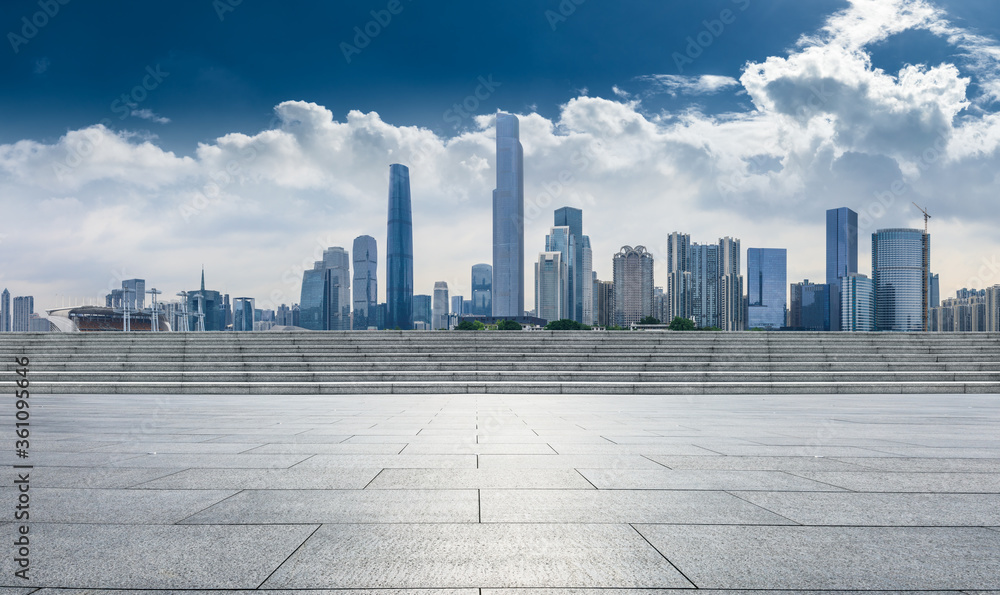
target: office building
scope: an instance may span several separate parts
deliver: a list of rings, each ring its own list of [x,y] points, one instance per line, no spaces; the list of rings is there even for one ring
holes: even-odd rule
[[[11,328],[13,332],[30,332],[30,320],[31,316],[34,312],[34,300],[33,296],[22,296],[13,298],[12,317]]]
[[[594,280],[595,290],[595,302],[597,305],[595,309],[595,325],[603,327],[614,326],[614,281],[600,281],[595,276]]]
[[[477,316],[491,316],[493,311],[492,306],[492,289],[493,267],[488,264],[477,264],[472,267],[472,310],[471,314]]]
[[[351,305],[352,301],[351,284],[350,257],[348,251],[341,247],[331,247],[324,251],[322,265],[324,276],[326,307],[325,311],[326,323],[326,330],[339,331],[351,330]]]
[[[299,314],[299,327],[311,330],[326,330],[326,320],[324,314],[325,310],[326,298],[324,275],[324,270],[317,262],[313,269],[304,271],[300,297]]]
[[[11,297],[9,291],[5,288],[0,296],[0,332],[11,332]]]
[[[576,259],[576,237],[572,233],[570,228],[566,226],[552,227],[545,239],[545,249],[544,253],[557,252],[561,254],[560,262],[562,267],[566,269],[566,279],[560,284],[561,290],[561,302],[558,307],[561,319],[574,319],[575,298],[572,292],[571,270]],[[536,298],[537,296],[537,267],[536,263]],[[539,309],[536,302],[536,314]],[[540,255],[539,262],[543,261]]]
[[[875,330],[875,301],[874,286],[871,279],[864,275],[852,273],[841,278],[840,295],[841,304],[840,309],[841,317],[840,330],[844,332],[867,332]]]
[[[355,239],[353,245],[353,316],[352,329],[357,330],[366,330],[371,327],[377,328],[375,317],[375,310],[378,304],[377,269],[378,267],[376,239],[366,234]]]
[[[986,332],[1000,332],[1000,284],[985,289],[986,328]]]
[[[929,318],[930,284],[929,262],[930,236],[918,229],[883,229],[872,234],[872,265],[876,310],[876,329],[880,331],[891,331],[904,332],[925,330],[925,312]]]
[[[472,315],[471,311],[466,310],[465,305],[470,302],[464,299],[464,296],[451,296],[451,314],[459,316]]]
[[[233,301],[233,331],[242,332],[254,330],[255,314],[255,304],[253,298],[239,297]]]
[[[814,331],[830,331],[833,325],[830,319],[831,311],[840,312],[839,306],[833,310],[829,304],[836,290],[832,284],[814,284],[807,279],[800,283],[791,284],[790,291],[790,302],[787,326],[793,330]]]
[[[835,331],[840,330],[841,280],[849,275],[858,273],[858,213],[848,208],[829,209],[826,213],[826,284],[830,285],[830,310],[831,330]]]
[[[787,298],[788,287],[787,282],[787,253],[785,249],[771,249],[749,248],[747,252],[747,284],[748,288],[747,327],[751,329],[777,330],[786,326]]]
[[[568,300],[568,265],[564,259],[564,253],[557,251],[547,251],[539,254],[538,260],[534,265],[535,288],[535,316],[548,322],[565,319]]]
[[[929,307],[936,307],[940,306],[940,291],[939,274],[931,274],[930,279],[930,294],[929,301],[930,299]]]
[[[625,327],[637,323],[643,318],[652,315],[653,299],[653,257],[644,246],[625,246],[613,257],[614,297],[614,322],[616,326]]]
[[[496,119],[496,164],[497,184],[493,196],[493,270],[492,297],[493,315],[500,317],[521,317],[524,313],[524,193],[523,149],[519,139],[519,120],[511,114],[498,113]]]
[[[141,279],[122,280],[123,300],[130,312],[137,312],[143,310],[145,304],[144,300],[145,296],[145,280]]]
[[[582,233],[582,210],[564,206],[554,212],[554,226],[560,228],[567,227],[570,238],[569,245],[573,247],[568,255],[563,249],[563,260],[567,266],[568,281],[567,290],[569,294],[568,307],[564,317],[589,325],[592,318],[592,294],[586,290],[591,288],[593,262],[589,238]],[[554,251],[557,249],[547,246],[545,251]]]
[[[434,287],[433,300],[433,307],[432,330],[447,330],[449,327],[449,299],[448,284],[445,282],[436,282]]]
[[[413,302],[413,251],[412,220],[409,171],[405,165],[393,164],[390,168],[390,180],[386,252],[387,314],[386,328],[409,330],[413,328],[414,315]]]
[[[281,304],[275,314],[275,324],[278,326],[298,326],[295,321],[292,309],[285,304]]]
[[[414,324],[412,328],[417,328],[426,330],[431,328],[433,311],[432,304],[432,296],[428,295],[414,295],[412,299],[413,317]]]
[[[187,292],[187,307],[188,331],[224,331],[226,327],[226,313],[222,294],[217,291],[206,289],[204,268],[201,273],[201,286],[199,290]]]

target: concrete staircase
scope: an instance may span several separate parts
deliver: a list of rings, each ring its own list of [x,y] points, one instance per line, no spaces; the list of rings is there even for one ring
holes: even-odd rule
[[[343,394],[406,393],[721,394],[876,393],[1000,393],[1000,334],[874,333],[548,332],[380,332],[155,333],[2,333],[0,347],[9,387],[14,388],[14,357],[29,357],[30,392],[38,394],[118,393],[123,394]]]

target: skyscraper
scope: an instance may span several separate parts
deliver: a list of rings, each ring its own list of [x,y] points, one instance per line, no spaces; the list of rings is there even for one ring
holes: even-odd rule
[[[748,315],[747,328],[755,329],[778,330],[786,325],[787,297],[787,253],[785,249],[769,249],[749,248],[747,258],[748,282]]]
[[[813,331],[830,331],[832,324],[830,316],[831,287],[836,287],[830,284],[814,284],[807,279],[800,283],[790,284],[790,305],[788,315],[788,327],[798,330]]]
[[[123,299],[125,306],[129,311],[134,312],[141,311],[144,307],[145,285],[145,280],[141,279],[122,280]]]
[[[408,330],[413,329],[414,314],[413,305],[413,250],[411,200],[408,167],[394,163],[390,168],[390,178],[386,261],[387,271],[386,279],[387,287],[387,314],[386,328]]]
[[[866,276],[854,273],[841,278],[841,317],[840,330],[846,332],[862,332],[875,330],[875,304],[874,287],[871,279]]]
[[[431,328],[433,310],[432,307],[432,296],[428,295],[414,295],[412,299],[412,313],[414,326],[406,330],[412,330],[419,323],[423,325],[427,329]]]
[[[570,227],[564,226],[551,227],[550,234],[545,237],[545,253],[557,252],[562,255],[560,259],[561,267],[565,269],[565,278],[560,285],[560,302],[558,310],[561,319],[574,319],[574,301],[572,281],[572,271],[577,251],[576,240],[577,236],[573,235]],[[536,266],[536,298],[538,294],[537,281],[537,263]],[[536,314],[539,309],[536,302]],[[543,262],[540,255],[539,263]]]
[[[239,297],[232,302],[233,310],[233,330],[239,332],[254,331],[254,314],[255,306],[253,298]]]
[[[11,311],[10,294],[6,287],[0,295],[0,332],[11,332]]]
[[[336,331],[351,330],[351,290],[350,257],[348,252],[341,247],[332,247],[324,251],[322,264],[324,269],[325,301],[325,307],[326,329]]]
[[[496,162],[497,186],[493,196],[493,293],[492,297],[493,315],[501,317],[519,317],[524,315],[524,196],[523,149],[519,139],[519,120],[511,114],[498,113],[496,119]]]
[[[304,271],[300,298],[299,317],[299,327],[311,330],[326,330],[326,321],[324,316],[325,292],[324,271],[322,267],[318,266],[311,270]]]
[[[472,267],[472,310],[471,314],[477,316],[491,316],[493,311],[492,306],[492,289],[493,269],[491,265],[487,264],[477,264]]]
[[[740,240],[728,237],[719,240],[719,327],[727,331],[739,331],[744,329],[745,323],[743,316],[743,278],[741,274],[740,255]]]
[[[592,316],[592,298],[591,285],[592,257],[589,237],[582,234],[582,210],[569,207],[562,207],[554,212],[554,226],[568,228],[572,239],[573,255],[564,255],[564,261],[567,265],[569,301],[565,317],[587,324],[591,324]]]
[[[566,318],[566,309],[568,301],[568,266],[564,260],[563,253],[558,251],[547,251],[539,254],[539,258],[534,267],[535,279],[535,316],[550,322]]]
[[[831,330],[835,331],[840,330],[841,280],[849,275],[858,273],[858,214],[848,207],[827,210],[826,231],[826,284],[831,286],[830,312]]]
[[[872,265],[876,312],[876,331],[922,331],[925,327],[924,313],[928,311],[930,297],[928,264],[930,249],[930,236],[918,229],[883,229],[872,234]]]
[[[22,296],[13,298],[13,311],[11,328],[13,332],[30,332],[30,320],[31,316],[34,312],[34,300],[33,296]]]
[[[357,330],[366,330],[370,327],[376,327],[375,310],[378,304],[377,273],[377,244],[374,237],[363,235],[355,239],[353,245],[353,320],[352,329]]]
[[[653,278],[653,257],[644,246],[625,246],[613,257],[614,295],[614,309],[615,325],[623,327],[639,322],[642,318],[652,315],[654,289]]]
[[[691,269],[690,293],[691,297],[691,316],[698,328],[720,327],[719,316],[719,244],[699,244],[695,243],[689,246],[689,262]]]
[[[668,324],[674,317],[693,318],[692,285],[693,280],[690,253],[690,235],[673,232],[668,238],[667,261],[667,271],[668,275],[666,292]]]
[[[433,300],[433,307],[432,330],[448,329],[449,323],[449,294],[447,282],[436,282],[434,287]]]

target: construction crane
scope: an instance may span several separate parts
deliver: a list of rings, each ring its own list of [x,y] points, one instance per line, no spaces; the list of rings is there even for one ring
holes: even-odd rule
[[[922,250],[922,271],[923,281],[922,285],[923,293],[923,331],[926,332],[929,330],[930,273],[929,236],[929,220],[931,216],[925,209],[913,202],[914,205],[924,214],[925,226]]]
[[[914,202],[913,201],[914,206],[915,206],[923,213],[925,221],[925,236],[929,230],[929,220],[931,216],[927,211],[927,210],[921,207]]]

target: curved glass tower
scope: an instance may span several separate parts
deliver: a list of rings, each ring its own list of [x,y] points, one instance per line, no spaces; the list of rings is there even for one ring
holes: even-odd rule
[[[390,177],[386,256],[387,310],[386,329],[413,330],[413,253],[411,199],[408,167],[394,163],[390,168]]]
[[[377,292],[377,244],[375,238],[364,235],[355,239],[353,245],[353,264],[354,268],[353,289],[353,308],[354,312],[353,325],[353,330],[365,330],[372,326],[376,326]]]
[[[492,307],[494,316],[519,317],[524,314],[524,196],[523,149],[519,139],[519,120],[511,114],[498,113],[496,123],[496,157],[497,187],[493,194],[493,284]]]
[[[883,229],[872,234],[872,265],[876,315],[875,325],[877,331],[924,331],[924,301],[929,297],[925,290],[925,276],[929,276],[924,264],[924,249],[929,256],[929,235],[918,229]]]

